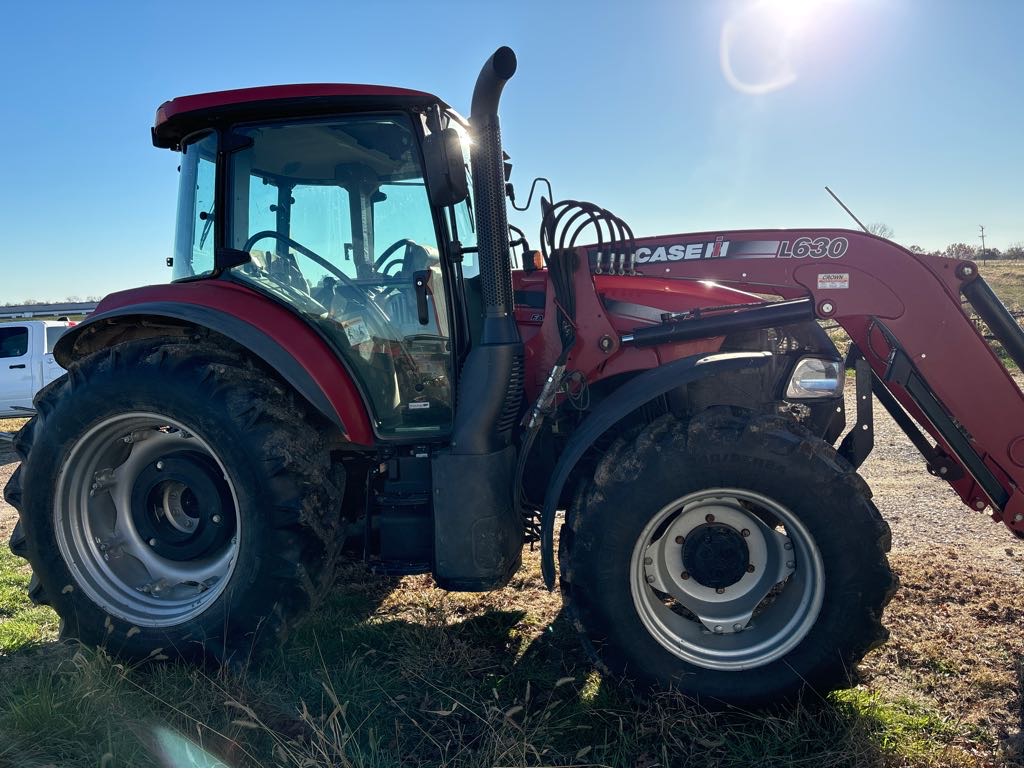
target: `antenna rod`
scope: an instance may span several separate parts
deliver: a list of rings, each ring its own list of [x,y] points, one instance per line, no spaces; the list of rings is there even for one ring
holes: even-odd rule
[[[853,213],[840,199],[826,184],[825,189],[832,197],[846,212],[865,232],[870,234],[869,230]]]

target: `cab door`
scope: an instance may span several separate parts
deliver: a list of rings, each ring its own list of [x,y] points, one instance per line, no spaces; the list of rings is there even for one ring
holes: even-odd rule
[[[231,160],[229,246],[251,253],[251,262],[231,271],[236,277],[292,306],[334,343],[362,393],[378,436],[383,439],[416,440],[447,436],[451,432],[453,407],[453,361],[448,300],[433,209],[426,189],[417,136],[407,114],[379,114],[237,127],[233,132]]]

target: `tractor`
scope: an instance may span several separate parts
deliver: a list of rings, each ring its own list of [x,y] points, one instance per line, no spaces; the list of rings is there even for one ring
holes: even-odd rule
[[[971,263],[912,253],[889,241],[851,229],[763,230],[636,236],[624,220],[595,204],[542,197],[537,251],[508,220],[507,201],[516,202],[498,119],[499,96],[518,66],[512,49],[500,48],[483,65],[467,119],[432,94],[394,87],[327,84],[258,87],[175,98],[159,107],[151,134],[154,146],[180,153],[180,183],[171,282],[112,294],[56,344],[55,357],[68,371],[35,398],[35,414],[13,440],[22,462],[4,492],[20,515],[10,548],[32,564],[31,598],[60,614],[63,635],[134,660],[163,655],[218,663],[272,648],[332,589],[339,564],[360,560],[380,575],[427,574],[449,591],[496,591],[517,574],[526,543],[539,548],[544,584],[561,592],[569,620],[602,672],[712,703],[750,707],[851,685],[860,658],[887,638],[881,616],[898,583],[886,560],[892,537],[857,469],[872,449],[873,409],[879,402],[911,437],[932,474],[950,483],[966,504],[1024,533],[1024,397],[969,315],[980,314],[1013,362],[1024,363],[1024,335]],[[822,323],[841,326],[853,341],[841,355]],[[848,370],[855,393],[855,414],[843,405]]]

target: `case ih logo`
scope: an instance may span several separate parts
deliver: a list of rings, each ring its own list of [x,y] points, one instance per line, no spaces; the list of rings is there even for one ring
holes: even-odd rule
[[[636,264],[719,258],[742,259],[801,259],[805,258],[816,259],[824,258],[837,259],[846,254],[849,244],[846,237],[801,237],[792,241],[765,240],[727,241],[720,235],[714,241],[638,247],[636,251]]]
[[[638,264],[699,259],[719,258],[727,255],[729,242],[720,237],[711,242],[683,244],[677,244],[653,247],[640,247],[636,249],[636,260]]]

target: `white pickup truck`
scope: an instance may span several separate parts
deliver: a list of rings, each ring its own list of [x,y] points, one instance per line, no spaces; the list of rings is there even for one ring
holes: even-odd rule
[[[0,417],[26,416],[24,409],[31,409],[34,395],[44,386],[64,373],[64,369],[55,362],[52,352],[57,340],[73,323],[60,321],[29,321],[0,323]]]

